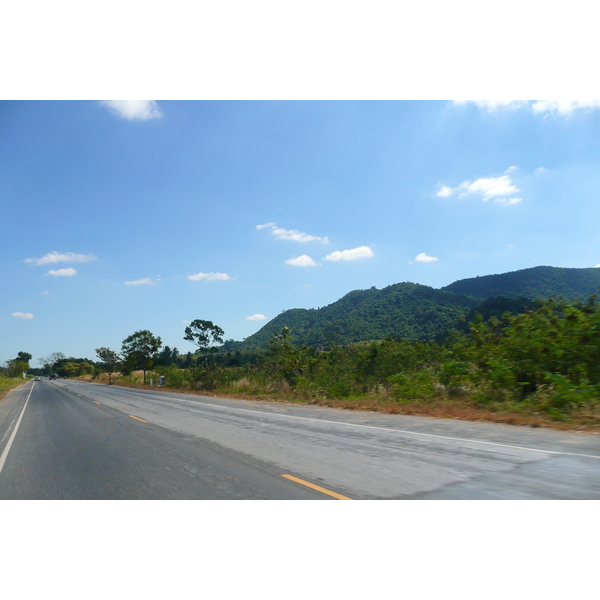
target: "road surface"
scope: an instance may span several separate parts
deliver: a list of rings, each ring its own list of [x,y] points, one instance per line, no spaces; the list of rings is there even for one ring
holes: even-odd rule
[[[0,499],[316,499],[320,500],[367,499],[600,499],[600,435],[485,423],[350,411],[311,406],[234,400],[153,390],[141,390],[67,380],[31,382],[12,392],[0,404]]]

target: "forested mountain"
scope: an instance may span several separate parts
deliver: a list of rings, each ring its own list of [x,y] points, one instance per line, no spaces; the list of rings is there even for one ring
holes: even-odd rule
[[[242,342],[227,341],[222,350],[230,351],[266,348],[274,333],[287,326],[291,331],[293,343],[319,347],[382,339],[389,335],[410,340],[433,340],[443,338],[451,328],[465,329],[464,317],[469,322],[477,311],[485,318],[493,315],[500,317],[506,311],[515,314],[533,308],[535,299],[562,296],[568,299],[588,297],[600,288],[600,268],[579,269],[546,267],[542,266],[498,275],[492,275],[460,280],[440,289],[408,282],[395,284],[382,289],[354,290],[334,303],[319,309],[291,309],[283,312]]]
[[[243,347],[247,349],[266,346],[273,335],[273,331],[279,331],[286,326],[292,331],[293,343],[319,347],[334,344],[338,345],[367,340],[378,340],[390,335],[412,340],[434,339],[454,325],[459,317],[478,305],[479,301],[468,297],[414,283],[398,283],[379,290],[375,288],[352,291],[336,302],[320,309],[292,309],[283,312],[243,342]]]
[[[562,296],[566,299],[574,299],[580,297],[589,297],[592,293],[597,293],[600,286],[600,268],[561,268],[544,266],[530,268],[496,275],[490,275],[460,280],[440,289],[466,295],[482,300],[493,297],[502,296],[511,298],[524,297],[534,299]]]

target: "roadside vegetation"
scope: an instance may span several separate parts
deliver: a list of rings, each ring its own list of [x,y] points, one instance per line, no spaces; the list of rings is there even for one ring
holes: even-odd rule
[[[17,388],[22,385],[26,382],[22,377],[8,377],[0,373],[0,401],[12,390]]]
[[[25,382],[23,374],[27,372],[32,355],[25,352],[19,352],[17,357],[4,363],[0,368],[0,401],[13,389],[17,388]]]

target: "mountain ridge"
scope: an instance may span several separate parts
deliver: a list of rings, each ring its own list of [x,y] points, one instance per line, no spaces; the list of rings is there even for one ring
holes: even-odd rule
[[[458,327],[463,316],[473,314],[481,306],[485,315],[500,314],[505,310],[513,312],[532,306],[535,299],[561,296],[567,299],[590,296],[600,288],[600,268],[569,268],[538,266],[506,273],[461,279],[439,289],[417,283],[403,282],[377,289],[352,290],[336,301],[320,309],[287,309],[242,342],[226,341],[223,351],[266,348],[274,332],[286,327],[292,331],[292,343],[320,347],[386,338],[390,335],[411,340],[433,340],[442,338],[450,329]]]

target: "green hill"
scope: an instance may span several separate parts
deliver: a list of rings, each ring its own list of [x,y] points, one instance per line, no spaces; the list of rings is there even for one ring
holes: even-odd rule
[[[506,311],[514,314],[534,307],[533,299],[562,296],[567,299],[585,298],[596,292],[600,286],[600,268],[575,269],[540,266],[507,273],[460,280],[440,289],[408,282],[395,284],[382,289],[355,290],[333,303],[320,309],[291,309],[283,312],[242,342],[227,341],[222,348],[226,351],[249,350],[266,348],[274,333],[287,326],[291,331],[293,343],[319,347],[382,339],[389,335],[410,340],[433,340],[443,338],[451,328],[466,329],[462,316],[471,321],[476,311],[486,318],[492,315],[500,317]]]
[[[304,344],[317,347],[329,345],[381,339],[389,335],[412,340],[432,340],[453,327],[459,317],[479,304],[477,300],[445,291],[414,283],[399,283],[384,288],[352,291],[336,302],[319,309],[292,309],[283,312],[242,343],[245,349],[265,347],[273,335],[273,331],[280,331],[284,327],[290,327],[294,344]]]
[[[562,296],[566,299],[574,299],[580,297],[589,297],[592,293],[597,293],[600,286],[600,268],[562,268],[543,266],[530,268],[496,275],[490,275],[460,280],[440,289],[466,295],[482,300],[499,296],[511,298],[523,297],[532,299]]]

